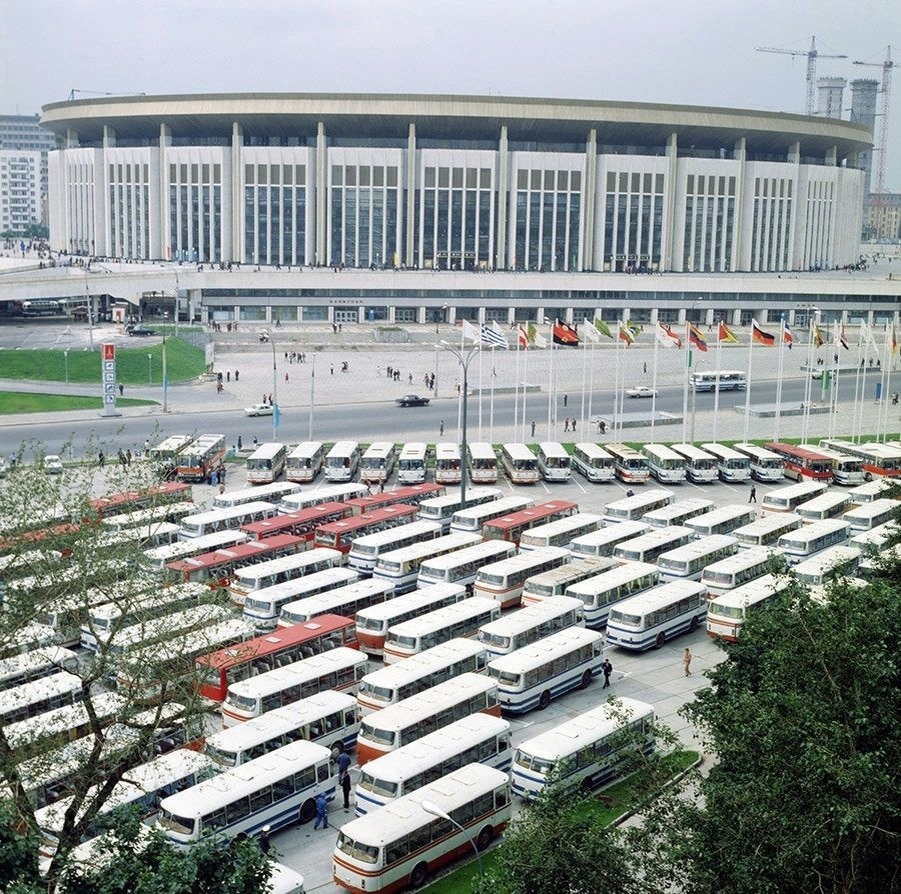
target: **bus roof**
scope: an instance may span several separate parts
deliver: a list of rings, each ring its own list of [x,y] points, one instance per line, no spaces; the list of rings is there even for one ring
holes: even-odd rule
[[[435,533],[440,530],[440,526],[437,522],[419,521],[412,521],[406,524],[401,524],[385,530],[362,535],[354,540],[353,547],[364,546],[374,546],[379,548],[384,544],[388,544],[407,537],[417,537]]]
[[[453,623],[458,620],[473,616],[485,611],[495,609],[499,604],[494,598],[480,596],[472,596],[451,605],[445,606],[393,626],[389,631],[392,636],[415,636]]]
[[[549,560],[558,560],[562,563],[568,559],[570,555],[569,550],[561,547],[543,547],[538,549],[525,552],[482,566],[478,572],[480,576],[484,573],[501,574],[522,569],[527,569],[532,566],[541,564]]]
[[[644,576],[648,574],[659,574],[660,569],[657,565],[638,561],[629,561],[615,566],[594,576],[571,585],[566,590],[567,595],[584,593],[589,594],[594,593],[599,589],[603,590]]]
[[[459,564],[464,564],[474,560],[481,560],[486,563],[505,553],[509,555],[511,551],[515,551],[515,545],[507,541],[497,540],[479,542],[455,551],[430,559],[423,563],[422,568],[444,570]]]
[[[578,626],[573,626],[559,631],[489,662],[489,668],[493,673],[515,672],[540,666],[558,654],[586,645],[602,642],[605,636],[601,632]]]
[[[248,458],[248,460],[269,460],[274,458],[286,449],[284,444],[279,442],[265,442],[257,447]]]
[[[290,453],[288,458],[307,458],[313,456],[323,448],[322,442],[314,441],[308,441],[299,443]]]
[[[612,609],[624,613],[646,613],[665,606],[671,602],[687,596],[706,593],[706,588],[697,582],[685,580],[678,580],[665,583],[646,591],[627,598],[616,605]]]
[[[536,519],[541,519],[552,513],[563,511],[570,511],[578,508],[578,504],[572,501],[554,500],[538,504],[494,519],[485,524],[504,530],[520,526]],[[534,533],[537,528],[532,528],[530,533]],[[601,517],[597,517],[599,522]]]
[[[345,534],[362,528],[366,528],[386,520],[406,517],[413,518],[418,512],[417,507],[401,503],[379,507],[369,512],[326,523],[318,527],[317,531],[338,534]]]
[[[401,563],[428,557],[444,550],[452,550],[470,546],[481,541],[479,534],[460,532],[455,532],[443,536],[414,544],[387,552],[379,556],[379,562],[394,562]]]
[[[226,548],[172,562],[167,567],[176,570],[196,570],[204,568],[212,568],[223,564],[258,558],[261,555],[285,548],[298,547],[306,542],[302,536],[286,535],[277,535],[259,540],[251,540]]]
[[[465,585],[445,583],[437,583],[396,597],[383,603],[376,604],[356,613],[372,619],[390,618],[416,607],[429,605],[438,600],[448,596],[465,594],[466,590]],[[397,667],[398,663],[390,666]]]
[[[769,573],[730,590],[726,593],[711,600],[711,604],[715,603],[725,607],[743,608],[756,603],[786,589],[791,584],[791,578],[786,575],[776,575]]]
[[[334,674],[342,668],[367,663],[367,657],[357,649],[340,646],[309,657],[303,658],[293,662],[232,683],[228,687],[230,695],[263,698],[286,688],[330,674]]]
[[[480,631],[487,634],[500,633],[513,635],[530,629],[537,623],[548,618],[552,618],[570,611],[580,612],[584,606],[583,600],[563,595],[551,597],[515,610],[504,617],[481,626]]]
[[[392,664],[382,666],[366,675],[363,679],[374,687],[392,688],[412,678],[417,679],[434,668],[465,659],[486,652],[485,647],[472,638],[458,637],[406,657]]]

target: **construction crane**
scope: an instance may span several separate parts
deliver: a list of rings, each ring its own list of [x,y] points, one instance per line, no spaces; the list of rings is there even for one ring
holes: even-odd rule
[[[820,54],[816,47],[816,39],[814,35],[811,39],[810,51],[783,48],[765,47],[757,47],[756,51],[761,52],[783,54],[807,57],[806,82],[806,115],[816,115],[816,64],[818,58],[835,59],[848,59],[846,54]]]
[[[882,81],[880,91],[880,108],[878,114],[879,119],[877,133],[874,143],[874,150],[877,154],[876,161],[876,174],[872,192],[879,196],[883,195],[885,188],[885,173],[890,113],[891,78],[893,66],[891,54],[891,45],[886,48],[885,60],[881,63],[873,63],[855,60],[854,65],[863,66],[882,67]]]
[[[67,101],[74,101],[77,95],[111,96],[142,96],[147,94],[142,92],[138,93],[118,93],[102,91],[82,90],[83,89],[72,88],[67,98]]]

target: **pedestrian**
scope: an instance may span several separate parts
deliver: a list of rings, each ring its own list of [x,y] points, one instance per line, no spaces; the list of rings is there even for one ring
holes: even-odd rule
[[[411,385],[413,384],[413,375],[411,372],[408,377],[408,384]]]
[[[534,420],[530,422],[531,432],[531,437],[535,437],[536,423]]]
[[[264,854],[268,854],[270,847],[270,841],[269,837],[270,827],[269,825],[264,825],[259,838],[259,845],[260,849]]]
[[[564,408],[568,406],[568,396],[565,392],[562,398]]]
[[[564,417],[564,432],[568,432],[569,430],[569,421],[568,417]]]
[[[121,396],[125,395],[124,394],[124,385],[121,383],[119,383],[118,387],[120,395]]]
[[[750,490],[749,499],[749,503],[757,503],[756,494],[756,486],[752,485]]]
[[[336,760],[339,778],[342,778],[348,771],[351,764],[351,757],[343,750],[338,756]]]
[[[229,371],[226,372],[227,382],[230,382],[231,380],[231,372]]]
[[[226,470],[224,465],[220,465],[218,470],[219,472],[219,478],[220,482],[224,484],[226,477]]]
[[[98,467],[103,468],[105,464],[105,455],[102,451],[98,451]]]
[[[334,375],[334,368],[333,364],[330,364],[330,374],[333,375]]]
[[[445,425],[445,421],[442,419],[439,424],[439,436],[443,436],[444,435]]]
[[[272,394],[269,394],[268,397],[268,401],[269,405],[273,405],[273,399]]]
[[[215,488],[218,484],[219,479],[218,472],[215,468],[211,473],[210,478],[210,485]]]
[[[218,494],[221,495],[223,494],[225,490],[225,486],[221,479],[218,488]]]
[[[316,810],[317,814],[314,826],[314,830],[318,830],[321,824],[323,828],[329,828],[328,815],[328,806],[326,797],[324,793],[320,791],[315,800]]]
[[[383,478],[379,483],[379,493],[384,493],[384,489],[385,483]]]
[[[235,373],[235,378],[236,384],[239,380],[239,372],[236,368]]]
[[[610,678],[613,668],[612,664],[606,656],[601,666],[604,676],[604,684],[602,688],[609,688],[610,684]]]
[[[643,364],[643,370],[644,374],[647,374],[647,364],[646,360]]]
[[[287,384],[289,381],[289,374],[286,370],[285,374],[284,379]]]
[[[574,416],[571,421],[571,428],[572,432],[576,432],[576,419]]]
[[[351,785],[351,780],[349,772],[345,772],[340,782],[342,790],[345,810],[348,810],[350,805],[349,801]]]
[[[129,467],[132,461],[132,453],[129,447],[126,451],[126,463]]]
[[[145,439],[143,452],[146,457],[149,453],[150,448],[150,444],[149,439]]]
[[[631,488],[626,491],[626,497],[632,497],[634,496],[634,492]]]
[[[690,668],[691,663],[693,656],[688,647],[686,647],[683,654],[683,658],[684,676],[688,677],[692,675]]]

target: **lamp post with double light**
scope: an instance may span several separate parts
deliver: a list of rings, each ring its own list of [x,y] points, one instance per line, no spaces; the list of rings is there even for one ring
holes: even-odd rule
[[[458,350],[443,340],[437,343],[456,357],[462,369],[462,405],[461,438],[461,507],[465,508],[467,481],[467,427],[468,405],[468,367],[471,360],[481,349],[481,345],[476,345],[467,352],[465,356]]]
[[[477,858],[480,878],[483,877],[483,868],[481,855],[476,843],[464,827],[452,818],[448,813],[432,802],[428,800],[424,800],[420,802],[421,808],[427,813],[438,818],[443,819],[449,822],[457,829],[465,835]]]

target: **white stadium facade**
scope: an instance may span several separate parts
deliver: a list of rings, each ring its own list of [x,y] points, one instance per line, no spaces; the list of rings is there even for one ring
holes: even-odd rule
[[[148,292],[180,293],[190,314],[205,321],[426,323],[459,319],[513,321],[628,316],[637,321],[725,318],[734,323],[794,316],[801,307],[816,305],[827,320],[860,316],[877,321],[898,315],[898,283],[883,277],[826,273],[858,262],[864,180],[859,158],[873,146],[870,130],[841,120],[748,110],[601,101],[463,96],[325,94],[225,94],[118,97],[53,103],[44,107],[41,123],[59,139],[49,163],[51,249],[141,264],[139,268],[110,264],[102,293],[135,301]],[[32,298],[65,293],[65,284],[34,276]]]

